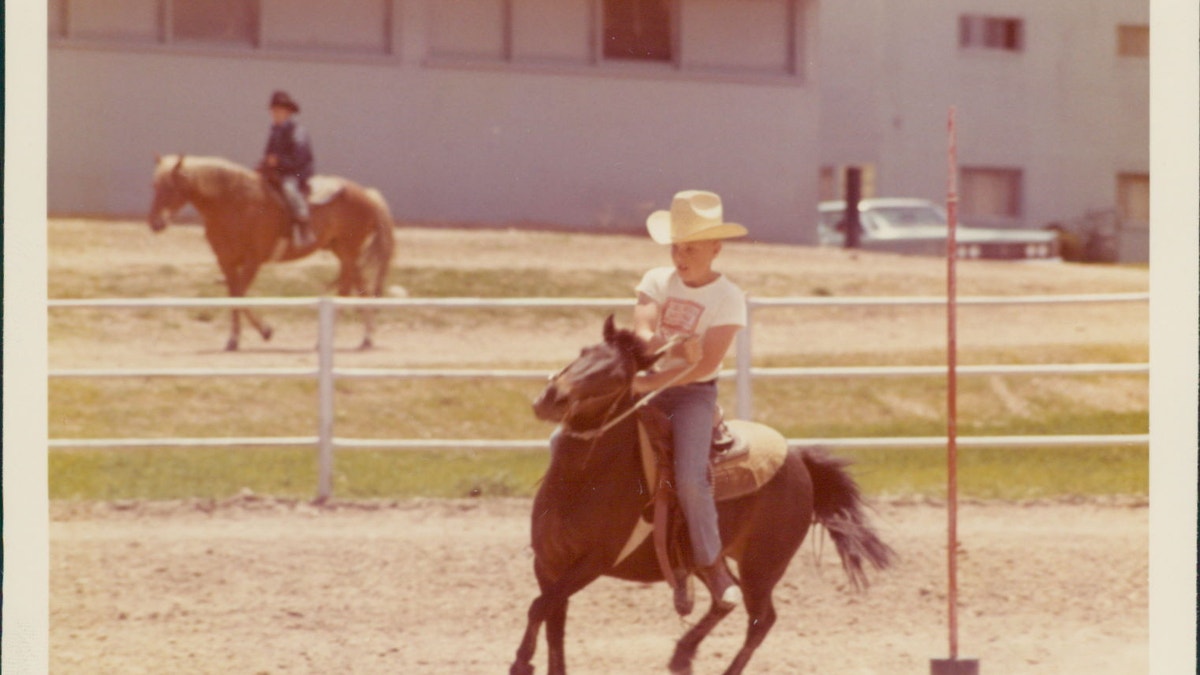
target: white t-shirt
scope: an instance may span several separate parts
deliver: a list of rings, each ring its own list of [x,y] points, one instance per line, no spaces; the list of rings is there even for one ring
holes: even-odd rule
[[[696,288],[690,287],[683,283],[674,267],[661,267],[649,270],[636,287],[637,292],[643,293],[659,305],[659,318],[656,333],[666,339],[678,336],[698,335],[703,336],[712,326],[733,325],[743,328],[747,323],[745,294],[739,287],[722,274],[711,283]],[[717,376],[720,366],[698,378],[701,382]],[[660,361],[659,368],[668,368],[679,364]]]

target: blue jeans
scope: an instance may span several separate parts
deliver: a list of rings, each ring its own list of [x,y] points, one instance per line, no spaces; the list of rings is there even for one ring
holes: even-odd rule
[[[301,190],[299,179],[293,175],[285,175],[280,177],[280,187],[289,208],[293,221],[300,222],[307,222],[309,217],[307,201]]]
[[[667,389],[656,396],[649,404],[664,411],[670,417],[674,439],[676,489],[688,525],[695,563],[700,566],[712,565],[720,555],[721,545],[714,495],[709,473],[709,455],[711,450],[713,422],[717,399],[717,387],[711,383],[694,383]]]

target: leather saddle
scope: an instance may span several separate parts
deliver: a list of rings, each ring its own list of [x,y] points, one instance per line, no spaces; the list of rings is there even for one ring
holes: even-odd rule
[[[695,567],[692,563],[686,525],[674,488],[673,442],[669,420],[660,410],[647,406],[637,411],[639,440],[643,469],[651,497],[628,541],[614,564],[618,564],[653,533],[657,560],[666,580],[673,588],[678,584],[673,569]],[[710,456],[710,473],[716,501],[732,500],[752,493],[769,481],[783,465],[787,454],[787,441],[779,432],[765,425],[747,421],[731,420],[718,422],[727,428],[728,438],[723,438],[724,434],[714,433],[714,446]]]
[[[779,432],[765,425],[748,421],[720,419],[714,427],[714,439],[709,458],[710,477],[713,483],[715,500],[719,502],[737,498],[753,492],[771,479],[783,464],[787,451],[787,441]],[[669,421],[664,413],[650,406],[638,410],[644,469],[652,492],[660,485],[673,486],[674,480],[673,441]],[[653,463],[647,462],[647,452],[654,457]]]

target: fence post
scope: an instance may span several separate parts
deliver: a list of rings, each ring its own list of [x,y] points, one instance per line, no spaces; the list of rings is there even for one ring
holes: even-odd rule
[[[752,416],[752,381],[751,377],[752,355],[753,302],[747,297],[747,324],[744,329],[737,334],[736,343],[736,415],[738,419],[749,420]]]
[[[331,496],[332,490],[333,456],[334,393],[333,359],[334,355],[334,341],[336,318],[336,306],[330,297],[322,297],[318,303],[318,488],[317,502],[324,502]]]

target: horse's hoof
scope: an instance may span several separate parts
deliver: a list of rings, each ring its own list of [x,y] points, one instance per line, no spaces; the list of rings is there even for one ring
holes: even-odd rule
[[[230,352],[238,350],[238,341],[234,339],[230,339],[226,344],[225,351],[230,351]]]
[[[367,337],[365,337],[359,346],[357,351],[367,351],[373,348],[373,343],[371,339]]]
[[[685,665],[678,665],[672,662],[669,666],[669,672],[673,675],[692,675],[693,671],[691,664],[689,663]]]
[[[509,670],[510,675],[533,675],[534,671],[534,665],[527,663],[514,663]]]
[[[671,659],[668,665],[668,671],[673,675],[692,675],[693,671],[692,666],[694,651],[693,649],[691,656],[677,644],[676,650]]]
[[[264,341],[270,341],[273,335],[273,330],[270,326],[265,326],[261,334]]]

